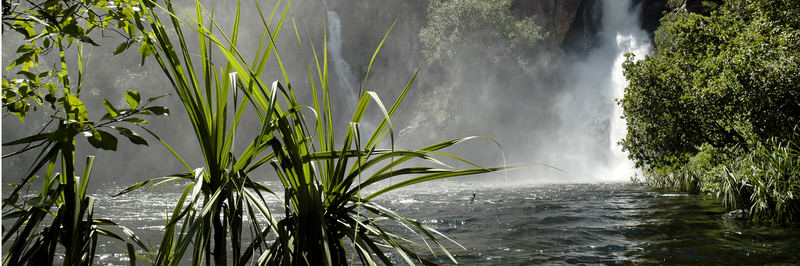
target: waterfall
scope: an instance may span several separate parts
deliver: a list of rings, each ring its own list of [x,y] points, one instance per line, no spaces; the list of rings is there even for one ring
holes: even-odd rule
[[[613,64],[611,80],[611,87],[613,92],[612,99],[621,99],[624,95],[624,89],[627,87],[628,83],[623,74],[622,64],[625,60],[625,53],[634,53],[636,60],[641,59],[652,50],[648,34],[639,26],[638,13],[633,11],[640,11],[639,5],[633,10],[623,6],[619,6],[621,1],[606,1],[607,10],[611,10],[604,18],[604,23],[611,29],[616,32],[614,39],[616,46],[616,57]],[[610,136],[612,156],[611,174],[615,176],[632,176],[635,172],[633,163],[627,158],[627,154],[623,152],[617,143],[624,138],[627,133],[626,122],[622,117],[622,107],[615,103],[611,119],[609,138]]]
[[[623,180],[635,174],[634,166],[618,144],[626,135],[626,121],[621,118],[622,109],[614,100],[622,98],[627,82],[623,75],[622,65],[626,53],[634,53],[638,60],[651,50],[650,40],[647,33],[640,27],[638,17],[639,7],[631,8],[630,1],[614,1],[602,1],[602,20],[598,35],[600,44],[572,66],[565,90],[558,98],[555,109],[562,121],[559,138],[550,149],[559,151],[552,156],[562,156],[563,159],[552,158],[561,165],[565,165],[571,176],[581,178],[590,178],[594,180]]]
[[[356,92],[360,89],[356,87],[356,78],[352,71],[350,66],[346,60],[342,57],[341,30],[341,26],[340,19],[337,13],[332,10],[327,10],[327,19],[328,33],[327,46],[329,53],[338,82],[338,88],[333,90],[333,92],[338,94],[344,99],[341,99],[345,106],[353,106],[358,100],[358,96]]]

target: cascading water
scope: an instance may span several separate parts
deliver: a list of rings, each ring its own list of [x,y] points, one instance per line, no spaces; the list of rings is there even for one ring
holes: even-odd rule
[[[617,34],[618,55],[614,64],[612,80],[614,91],[614,99],[621,99],[624,95],[624,90],[628,83],[623,74],[622,64],[625,59],[625,53],[633,53],[636,59],[642,59],[644,55],[650,51],[651,47],[647,40],[647,36],[643,31],[639,30],[627,35]],[[622,117],[622,107],[617,105],[614,110],[611,123],[611,130],[610,135],[612,142],[613,162],[615,163],[612,167],[612,174],[619,176],[631,176],[635,173],[633,163],[627,158],[627,154],[622,151],[615,143],[624,138],[627,133],[627,123]]]
[[[360,88],[356,81],[356,77],[349,64],[342,55],[341,28],[341,22],[337,13],[333,10],[327,10],[327,17],[328,35],[327,46],[329,53],[338,82],[338,88],[332,88],[332,93],[339,96],[338,106],[342,106],[348,115],[354,111],[360,97]],[[362,131],[369,132],[375,129],[375,123],[366,118],[359,123]]]
[[[338,82],[338,90],[332,90],[337,94],[341,95],[345,99],[342,99],[346,106],[351,106],[358,101],[356,82],[356,78],[351,69],[350,64],[342,57],[341,30],[341,23],[338,14],[332,10],[327,10],[327,21],[328,33],[327,46],[329,53]]]
[[[566,90],[559,96],[556,108],[562,122],[559,138],[552,150],[561,150],[551,155],[554,162],[571,167],[567,171],[574,177],[596,180],[620,180],[635,175],[634,166],[617,143],[626,135],[626,122],[621,118],[622,112],[621,107],[615,104],[615,100],[622,98],[627,82],[624,77],[622,66],[626,53],[633,53],[639,58],[650,52],[651,46],[647,33],[638,26],[638,6],[632,9],[629,1],[602,1],[602,17],[600,30],[598,34],[600,45],[589,53],[587,57],[573,66],[568,77],[576,78],[566,84]]]

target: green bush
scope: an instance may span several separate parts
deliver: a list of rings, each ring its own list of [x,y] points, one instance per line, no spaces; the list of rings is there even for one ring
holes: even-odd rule
[[[702,191],[718,195],[728,209],[742,209],[749,212],[756,223],[781,225],[798,224],[797,203],[793,194],[800,182],[797,178],[796,149],[793,144],[800,116],[800,1],[762,0],[754,1],[732,0],[719,5],[708,6],[710,12],[702,14],[691,13],[679,8],[667,14],[656,32],[654,54],[636,62],[631,55],[623,65],[626,77],[630,82],[620,103],[624,110],[628,133],[622,143],[636,165],[645,169],[645,182],[654,186],[692,192]]]
[[[697,153],[697,148],[707,143],[716,148],[737,147],[747,150],[756,142],[762,142],[772,137],[787,139],[793,134],[793,129],[800,121],[800,31],[800,4],[796,1],[771,0],[726,2],[708,15],[690,13],[680,9],[666,15],[656,33],[654,54],[636,62],[631,56],[624,64],[625,74],[630,83],[621,102],[629,131],[622,144],[638,166],[657,166],[685,162],[674,158],[687,158]]]
[[[800,200],[796,195],[800,185],[800,154],[796,145],[792,142],[780,142],[775,137],[763,143],[759,142],[755,144],[750,152],[745,152],[741,149],[719,149],[706,145],[699,147],[696,155],[686,159],[686,163],[648,169],[645,176],[646,184],[665,189],[695,193],[704,192],[716,195],[728,210],[742,210],[751,215],[753,222],[760,224],[788,226],[797,225],[800,212]]]
[[[2,88],[4,114],[13,114],[23,121],[30,112],[43,107],[51,121],[41,121],[42,126],[26,137],[4,143],[3,147],[22,147],[2,157],[16,156],[28,152],[38,153],[22,176],[15,177],[5,174],[2,180],[14,184],[2,202],[3,220],[10,221],[3,231],[3,265],[51,265],[57,262],[67,265],[93,265],[99,236],[126,242],[129,259],[135,265],[136,253],[134,244],[147,251],[147,247],[127,228],[111,220],[95,216],[95,198],[87,194],[96,157],[88,155],[82,170],[75,155],[79,149],[75,142],[84,136],[94,148],[115,151],[118,145],[117,134],[138,145],[148,145],[147,141],[133,130],[137,128],[147,131],[145,116],[167,115],[170,111],[164,106],[150,106],[158,97],[143,100],[139,92],[132,89],[124,93],[128,107],[116,106],[103,99],[107,113],[99,117],[92,117],[81,97],[89,60],[84,61],[84,44],[97,45],[89,36],[93,30],[122,28],[126,34],[119,34],[126,39],[116,52],[121,52],[134,42],[137,35],[128,21],[134,14],[110,7],[106,1],[82,1],[66,0],[36,4],[32,2],[11,5],[4,0],[3,24],[25,38],[16,50],[16,59],[5,61]],[[45,66],[42,59],[48,55],[55,56],[56,64]],[[38,192],[32,183],[40,174],[42,185]],[[123,0],[120,5],[136,6],[131,1]],[[4,32],[4,45],[8,33]],[[14,75],[4,71],[17,71]]]

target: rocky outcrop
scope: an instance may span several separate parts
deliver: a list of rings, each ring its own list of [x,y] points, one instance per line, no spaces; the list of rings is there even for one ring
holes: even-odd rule
[[[641,27],[652,35],[657,30],[660,25],[660,20],[664,15],[665,13],[675,9],[684,9],[689,12],[707,15],[710,13],[714,4],[722,4],[723,0],[634,0],[633,5],[639,5],[641,9],[640,18]]]
[[[402,1],[388,0],[340,0],[328,2],[328,8],[335,10],[342,17],[343,31],[343,43],[346,48],[345,57],[360,61],[351,63],[356,68],[368,62],[368,53],[373,49],[388,27],[393,21],[397,20],[397,24],[390,37],[391,42],[385,44],[384,51],[391,52],[396,51],[406,55],[415,55],[410,57],[405,56],[406,62],[400,62],[407,67],[418,64],[421,58],[420,52],[422,47],[418,39],[419,31],[426,23],[428,0],[406,0]],[[537,21],[550,36],[545,42],[545,47],[552,49],[561,47],[568,32],[579,15],[582,4],[585,0],[512,0],[512,9],[518,16],[535,16]]]
[[[639,5],[641,9],[640,14],[640,24],[643,29],[649,33],[653,33],[657,29],[660,24],[660,19],[663,15],[663,14],[669,10],[668,4],[666,0],[634,0],[633,3],[635,5]]]
[[[561,44],[562,49],[577,55],[585,55],[593,48],[597,46],[599,42],[598,35],[601,26],[602,10],[602,3],[598,0],[583,0],[576,12],[576,16],[571,26],[565,35],[565,37]]]

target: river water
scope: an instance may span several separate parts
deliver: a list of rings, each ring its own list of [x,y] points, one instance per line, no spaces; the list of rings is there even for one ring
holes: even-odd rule
[[[800,230],[754,226],[734,213],[726,212],[715,197],[659,192],[643,187],[626,183],[565,184],[500,186],[477,183],[447,181],[427,184],[420,188],[410,187],[381,196],[377,201],[410,218],[415,219],[442,232],[467,248],[463,250],[452,244],[450,250],[459,262],[469,265],[517,265],[562,263],[619,264],[639,263],[674,264],[721,264],[799,263],[800,256]],[[141,237],[154,245],[160,240],[160,229],[164,222],[165,212],[173,206],[181,187],[173,186],[154,190],[135,192],[112,199],[107,195],[120,190],[115,187],[98,190],[97,214],[114,220],[132,229]],[[103,263],[126,264],[124,251],[119,243],[108,241],[101,244],[99,261]],[[433,262],[449,264],[448,259],[431,257]]]

